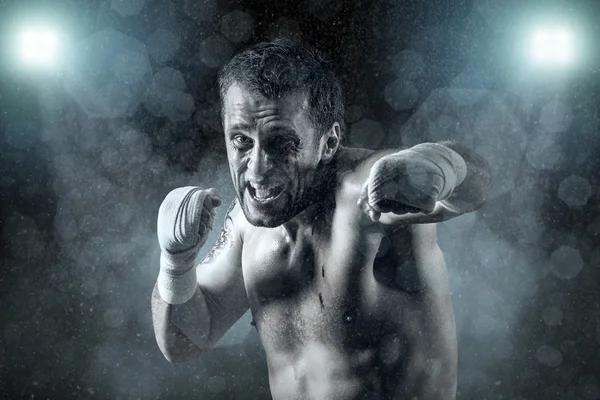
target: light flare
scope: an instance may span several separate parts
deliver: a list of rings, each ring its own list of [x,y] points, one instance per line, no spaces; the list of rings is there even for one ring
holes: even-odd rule
[[[18,50],[21,61],[28,66],[43,67],[52,67],[58,62],[60,50],[60,42],[58,32],[50,28],[44,27],[26,27],[20,33],[18,39]]]
[[[536,29],[532,35],[530,47],[531,55],[534,62],[539,65],[554,66],[562,66],[571,64],[574,58],[574,51],[575,47],[572,32],[566,28],[562,27],[544,27]]]

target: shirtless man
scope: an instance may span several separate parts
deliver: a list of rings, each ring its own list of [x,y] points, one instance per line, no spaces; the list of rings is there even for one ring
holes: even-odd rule
[[[457,348],[456,331],[443,254],[437,244],[435,224],[482,206],[490,185],[489,168],[479,156],[455,144],[424,143],[411,148],[375,151],[342,147],[339,142],[343,132],[343,107],[340,85],[329,65],[313,50],[292,42],[261,43],[235,56],[220,74],[224,132],[231,176],[238,197],[228,209],[220,238],[198,266],[194,262],[213,225],[215,208],[222,203],[216,190],[193,187],[177,188],[167,195],[158,212],[158,235],[161,248],[160,273],[151,299],[156,342],[168,361],[179,362],[199,356],[211,348],[249,308],[266,353],[272,397],[277,400],[290,399],[348,400],[353,399],[455,399],[457,375]]]

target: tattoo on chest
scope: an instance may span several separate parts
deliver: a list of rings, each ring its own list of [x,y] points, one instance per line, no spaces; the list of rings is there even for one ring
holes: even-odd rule
[[[219,236],[213,246],[207,254],[202,261],[202,264],[212,263],[220,253],[226,248],[232,246],[233,240],[231,235],[233,226],[233,221],[230,214],[234,207],[236,203],[237,199],[234,199],[227,211],[224,223]]]

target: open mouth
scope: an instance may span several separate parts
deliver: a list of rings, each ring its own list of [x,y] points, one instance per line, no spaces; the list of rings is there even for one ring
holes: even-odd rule
[[[275,185],[267,185],[255,186],[249,183],[248,188],[249,193],[253,200],[260,202],[265,202],[273,200],[279,197],[284,190],[285,185],[281,184]]]

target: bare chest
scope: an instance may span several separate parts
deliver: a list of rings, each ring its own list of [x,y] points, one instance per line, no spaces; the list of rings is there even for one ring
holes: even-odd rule
[[[351,226],[351,219],[333,213],[329,216],[315,219],[313,223],[300,228],[292,238],[282,229],[258,229],[244,241],[243,260],[244,278],[254,320],[266,350],[277,352],[288,352],[309,342],[316,341],[339,346],[366,347],[368,338],[373,338],[373,332],[380,320],[378,310],[378,285],[372,273],[372,262],[376,255],[380,240],[373,235],[361,234]]]

